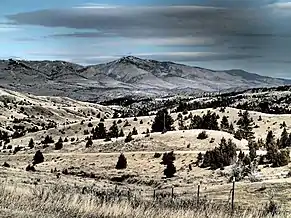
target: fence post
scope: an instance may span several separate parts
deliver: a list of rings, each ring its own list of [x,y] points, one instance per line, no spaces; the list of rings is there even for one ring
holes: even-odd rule
[[[200,187],[201,181],[199,185],[198,183],[197,196],[197,206],[199,206],[199,202],[200,198],[199,200],[200,196]]]
[[[171,196],[173,200],[174,197],[174,187],[172,187],[172,191]]]
[[[235,190],[235,177],[233,177],[233,182],[232,195],[232,205],[231,207],[232,211],[232,215],[234,212],[234,204]]]
[[[128,195],[127,198],[128,196],[128,201],[130,201],[130,192],[129,189],[127,195]]]
[[[156,197],[156,190],[154,188],[153,197],[154,201]]]

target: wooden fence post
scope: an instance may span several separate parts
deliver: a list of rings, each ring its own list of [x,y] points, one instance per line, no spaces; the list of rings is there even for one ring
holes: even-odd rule
[[[232,215],[234,212],[234,205],[235,191],[235,177],[233,177],[233,182],[232,195],[232,204],[231,208],[232,210]]]
[[[174,197],[174,187],[172,187],[172,191],[171,196],[173,200]]]
[[[200,198],[199,200],[200,196],[200,184],[198,184],[197,195],[197,206],[199,206],[199,202]]]
[[[127,195],[128,195],[127,198],[128,196],[128,201],[130,201],[130,192],[129,189]]]

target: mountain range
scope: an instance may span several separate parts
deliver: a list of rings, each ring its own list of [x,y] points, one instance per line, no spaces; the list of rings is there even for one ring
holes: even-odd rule
[[[114,98],[123,97],[127,95],[136,96],[159,96],[177,94],[191,94],[201,92],[214,92],[226,90],[232,90],[285,85],[291,84],[291,80],[268,77],[246,72],[242,70],[233,70],[217,71],[169,62],[161,62],[153,60],[146,60],[131,56],[129,56],[104,64],[85,66],[62,61],[35,61],[15,60],[11,59],[7,60],[0,60],[0,87],[18,91],[22,91],[38,95],[63,96],[85,101],[91,101],[95,102]]]

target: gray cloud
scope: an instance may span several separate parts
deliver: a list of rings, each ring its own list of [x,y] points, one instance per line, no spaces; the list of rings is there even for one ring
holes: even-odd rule
[[[221,56],[208,56],[207,58],[197,57],[195,58],[183,55],[159,55],[151,54],[150,58],[178,61],[200,61],[238,59],[253,58],[276,55],[278,59],[285,54],[291,55],[291,27],[285,17],[276,12],[281,9],[277,5],[275,14],[273,9],[276,1],[272,0],[255,1],[253,0],[213,0],[208,2],[208,5],[213,7],[183,6],[136,7],[96,7],[92,6],[61,9],[42,10],[11,15],[6,17],[15,25],[34,25],[48,27],[64,27],[73,29],[71,33],[54,33],[45,37],[52,38],[103,38],[114,39],[118,37],[128,38],[130,40],[135,39],[141,43],[147,39],[150,41],[155,39],[161,43],[169,46],[178,44],[182,45],[186,43],[185,39],[193,38],[193,44],[187,41],[186,45],[196,45],[194,40],[198,37],[208,37],[212,39],[213,51]],[[171,43],[178,38],[182,40]],[[269,7],[264,7],[269,3]],[[271,52],[276,54],[269,54]]]
[[[118,35],[119,36],[144,37],[153,36],[178,36],[201,35],[210,34],[222,36],[232,34],[264,33],[269,32],[272,26],[265,22],[267,18],[266,14],[256,11],[233,9],[209,7],[187,6],[162,6],[158,7],[136,7],[96,8],[75,8],[60,10],[44,10],[17,14],[7,16],[7,18],[19,25],[37,25],[49,27],[64,27],[78,29],[89,29],[98,30],[98,33]]]

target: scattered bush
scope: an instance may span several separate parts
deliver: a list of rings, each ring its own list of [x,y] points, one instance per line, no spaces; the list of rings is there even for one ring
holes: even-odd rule
[[[155,152],[154,157],[155,158],[160,158],[161,156],[161,154],[157,152]]]
[[[6,162],[3,162],[5,163],[1,166],[8,168],[11,166]]]
[[[207,131],[203,131],[199,133],[197,137],[197,139],[203,140],[208,138],[208,136],[206,132]]]
[[[26,167],[26,171],[30,171],[35,172],[36,170],[34,166],[29,165]]]

